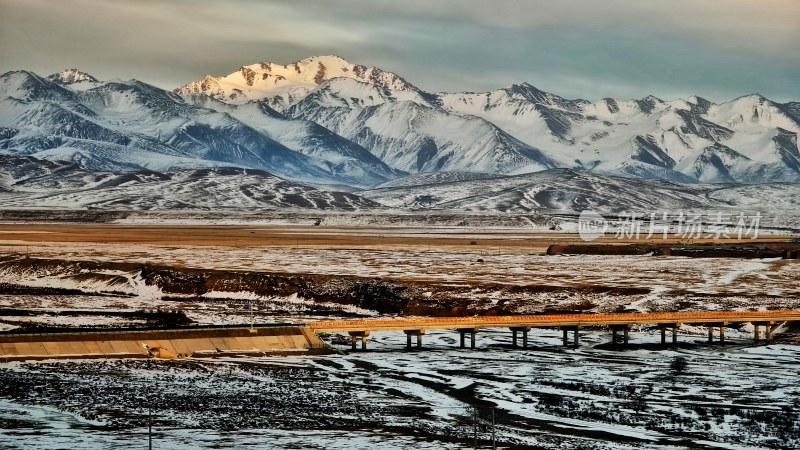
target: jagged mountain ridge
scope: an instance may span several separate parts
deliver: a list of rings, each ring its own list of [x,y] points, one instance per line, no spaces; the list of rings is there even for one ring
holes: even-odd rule
[[[267,170],[289,178],[308,182],[367,186],[403,175],[375,158],[366,150],[318,125],[285,117],[266,106],[251,112],[255,121],[246,120],[248,115],[228,108],[212,109],[168,91],[135,80],[99,82],[87,75],[66,71],[46,79],[27,71],[16,71],[0,75],[0,149],[7,153],[33,155],[49,159],[75,161],[94,169],[109,170],[132,170],[147,169],[167,171],[185,168],[224,166],[250,167]],[[70,89],[80,83],[81,89]]]
[[[780,104],[754,94],[717,105],[696,95],[685,100],[664,101],[654,96],[631,100],[602,99],[598,101],[570,100],[523,83],[485,93],[426,93],[395,74],[388,75],[395,83],[354,75],[351,63],[332,57],[315,57],[279,67],[269,63],[247,67],[257,75],[248,78],[243,70],[216,79],[215,89],[203,89],[200,82],[190,83],[175,92],[205,92],[227,102],[240,103],[256,97],[293,117],[313,120],[360,144],[392,166],[411,172],[446,170],[508,173],[552,167],[566,167],[610,175],[665,179],[681,182],[739,182],[800,181],[800,172],[796,167],[796,136],[800,129],[800,102]],[[500,130],[506,136],[470,147],[451,137],[459,134],[453,128],[473,130],[463,134],[477,144],[482,126],[477,117]],[[535,162],[527,167],[519,162],[503,163],[510,148],[536,149]],[[290,75],[275,83],[275,66]],[[460,163],[452,163],[459,153],[465,156]],[[420,116],[429,118],[430,131]],[[239,92],[250,92],[250,97],[237,96]],[[453,155],[441,146],[454,147]],[[487,146],[504,155],[485,151]]]
[[[419,91],[397,74],[379,69],[350,63],[338,56],[331,55],[312,57],[289,64],[282,65],[267,61],[242,67],[237,71],[222,77],[205,76],[200,80],[188,83],[174,90],[180,95],[193,94],[204,94],[216,99],[236,104],[256,100],[264,100],[271,106],[280,110],[301,99],[323,82],[340,77],[362,81],[381,88],[397,92],[408,92],[410,96]]]
[[[542,92],[526,83],[484,94],[443,94],[437,98],[442,107],[450,111],[483,117],[528,144],[533,145],[559,160],[561,166],[613,175],[668,179],[681,182],[737,182],[800,181],[800,172],[794,169],[791,156],[796,153],[796,136],[800,128],[797,118],[787,112],[791,109],[758,96],[747,96],[718,106],[700,97],[677,101],[666,102],[651,96],[643,99],[622,101],[607,98],[599,101],[569,100]],[[720,164],[708,163],[709,153],[719,152],[722,145],[729,149],[727,156],[734,159],[723,170]],[[771,139],[778,134],[785,136],[780,144]]]
[[[183,97],[190,103],[220,112],[226,113],[257,130],[261,131],[303,154],[323,160],[331,173],[358,180],[355,184],[366,184],[377,179],[392,179],[406,174],[402,171],[393,169],[366,149],[356,143],[336,134],[314,122],[301,119],[291,119],[279,113],[263,102],[250,102],[240,105],[231,105],[204,95],[188,95]]]
[[[490,123],[478,117],[450,114],[420,97],[414,100],[405,100],[366,83],[339,77],[324,83],[302,100],[284,111],[289,116],[313,121],[368,148],[379,158],[394,167],[409,172],[462,171],[500,173],[523,173],[556,167],[557,163],[538,149],[527,145]]]
[[[48,76],[47,79],[66,86],[82,85],[83,86],[93,86],[99,83],[99,80],[89,74],[74,68],[72,69],[68,69]]]
[[[727,183],[800,182],[800,155],[797,144],[800,102],[777,103],[755,94],[719,104],[697,97],[667,102],[651,96],[636,100],[570,100],[523,83],[485,93],[428,93],[394,73],[352,64],[339,57],[315,57],[289,64],[259,63],[219,79],[217,92],[192,83],[171,93],[138,81],[101,81],[74,68],[43,78],[23,70],[0,75],[0,148],[2,152],[78,162],[94,169],[137,171],[143,169],[166,171],[190,168],[227,166],[260,168],[300,182],[366,187],[386,182],[409,173],[450,172],[516,174],[561,167],[607,175],[670,180],[680,182]],[[235,88],[250,95],[237,97]]]

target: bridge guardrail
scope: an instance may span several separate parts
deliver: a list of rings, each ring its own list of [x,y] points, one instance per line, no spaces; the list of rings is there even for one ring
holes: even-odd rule
[[[425,317],[417,318],[373,319],[332,320],[309,322],[305,324],[313,329],[353,328],[362,327],[366,330],[378,327],[396,327],[409,326],[409,328],[431,326],[439,327],[450,326],[477,326],[489,324],[556,324],[560,322],[570,322],[601,325],[605,323],[621,322],[640,323],[699,322],[722,320],[741,322],[765,320],[800,320],[800,311],[786,310],[774,310],[770,311],[717,311],[695,312],[653,313],[599,314],[530,315],[505,316],[444,317],[440,318]]]
[[[182,332],[193,331],[216,330],[250,329],[252,327],[248,324],[238,324],[234,325],[207,325],[172,328],[110,328],[104,329],[100,328],[80,329],[73,331],[49,331],[19,333],[11,332],[0,332],[0,339],[7,337],[30,336],[55,336],[103,334],[118,334],[141,333],[164,332]],[[252,328],[259,329],[257,328],[302,327],[306,327],[304,323],[266,323],[262,324],[254,324]]]

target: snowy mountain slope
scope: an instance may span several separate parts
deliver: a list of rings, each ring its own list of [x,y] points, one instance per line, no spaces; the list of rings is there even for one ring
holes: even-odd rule
[[[290,119],[271,108],[264,102],[250,102],[239,105],[227,104],[204,95],[185,95],[185,99],[193,104],[229,114],[238,120],[262,132],[291,149],[311,157],[323,160],[331,172],[339,178],[341,182],[357,186],[368,186],[405,175],[405,173],[390,167],[363,147],[330,131],[314,122],[300,119]]]
[[[800,102],[789,102],[782,105],[782,107],[786,114],[794,118],[796,122],[800,122]]]
[[[702,182],[712,182],[721,180],[725,182],[735,182],[734,173],[737,166],[746,165],[751,159],[720,143],[716,143],[705,148],[700,156],[692,162],[694,171],[694,176]]]
[[[54,175],[60,172],[69,172],[77,167],[77,165],[62,161],[56,161],[42,160],[30,157],[17,157],[4,155],[0,155],[0,188],[4,191],[12,190],[11,186],[17,183],[44,177],[49,177],[52,179],[58,179],[62,177]]]
[[[777,104],[755,94],[717,105],[701,97],[666,102],[653,96],[631,100],[603,99],[595,102],[566,99],[524,83],[485,93],[425,93],[395,74],[357,66],[335,56],[312,57],[289,65],[265,63],[242,67],[239,71],[220,78],[208,77],[175,90],[180,93],[205,93],[226,102],[240,104],[257,98],[292,117],[312,120],[366,148],[390,166],[410,172],[449,170],[503,173],[517,173],[554,167],[567,167],[604,174],[643,178],[658,178],[681,182],[736,182],[800,181],[800,171],[795,169],[792,146],[778,129],[797,134],[800,108],[795,103]],[[720,162],[722,146],[727,147],[726,158],[736,157],[736,164]],[[487,125],[502,132],[488,131]]]
[[[344,78],[338,78],[324,83],[299,102],[291,106],[285,111],[288,116],[313,121],[369,149],[376,156],[391,166],[409,172],[459,171],[503,173],[521,173],[555,167],[556,162],[539,150],[523,143],[494,125],[478,117],[450,114],[436,106],[428,104],[421,98],[416,101],[407,100],[393,92],[362,82]]]
[[[74,69],[68,69],[48,76],[47,79],[63,86],[67,86],[72,90],[83,90],[98,86],[101,82],[91,75],[73,68]]]
[[[394,180],[395,187],[383,187],[359,192],[365,197],[390,207],[429,210],[524,212],[547,210],[574,213],[587,209],[608,213],[631,212],[640,214],[659,211],[671,212],[694,209],[721,210],[732,207],[744,207],[773,212],[800,207],[800,184],[773,183],[754,186],[707,184],[681,184],[657,180],[647,180],[606,176],[567,169],[552,169],[547,171],[518,175],[456,181],[446,180],[416,185],[404,185],[403,179]]]
[[[174,90],[179,94],[204,94],[231,103],[243,103],[253,100],[266,100],[271,107],[280,110],[301,99],[323,82],[339,77],[348,78],[365,82],[378,87],[403,93],[410,98],[419,95],[418,89],[408,83],[399,75],[376,68],[352,64],[337,56],[316,56],[285,65],[266,62],[241,67],[238,71],[222,77],[213,77],[209,75],[198,81],[191,82]]]
[[[122,128],[133,129],[150,136],[157,136],[158,140],[197,159],[214,161],[247,167],[266,168],[297,179],[322,179],[338,181],[325,167],[324,162],[312,159],[290,149],[268,136],[226,114],[189,105],[178,95],[135,81],[125,83],[111,82],[99,87],[82,92],[77,96],[83,103],[99,113],[107,122]]]
[[[96,208],[150,210],[163,209],[207,209],[230,208],[251,210],[255,208],[293,208],[363,210],[379,206],[359,196],[347,193],[325,191],[285,180],[263,171],[243,168],[207,168],[167,173],[149,171],[127,172],[113,172],[93,171],[78,165],[21,157],[0,155],[0,208]]]
[[[496,174],[472,172],[428,172],[426,173],[419,173],[389,181],[373,187],[370,189],[394,188],[429,185],[427,184],[437,184],[475,180],[480,180],[490,178],[497,178]]]
[[[668,182],[607,177],[568,169],[554,169],[540,172],[511,176],[500,176],[492,178],[393,188],[384,188],[362,191],[360,195],[391,207],[406,207],[414,209],[434,209],[480,211],[525,212],[542,209],[575,212],[590,208],[599,211],[651,210],[658,207],[675,209],[708,207],[710,203],[704,196],[704,191],[695,185],[681,185]]]
[[[570,140],[569,133],[572,120],[580,118],[581,107],[586,101],[569,101],[558,96],[541,91],[527,83],[513,85],[507,88],[485,93],[444,93],[436,95],[436,102],[446,110],[481,117],[492,122],[525,142],[537,141],[547,143],[553,141]]]
[[[38,157],[73,161],[99,170],[128,170],[147,169],[165,171],[202,167],[233,166],[266,169],[293,179],[319,183],[340,183],[367,186],[402,175],[388,167],[365,150],[315,124],[283,118],[256,120],[255,126],[268,122],[276,126],[273,132],[303,151],[295,151],[272,138],[267,130],[250,126],[227,113],[201,107],[186,101],[178,95],[135,80],[104,82],[89,81],[88,75],[69,71],[51,76],[52,81],[31,73],[19,71],[0,75],[0,149],[7,153],[34,155]],[[89,83],[94,85],[71,91],[72,85]],[[349,159],[344,158],[341,151],[350,151]],[[361,167],[359,157],[367,159]]]
[[[249,99],[263,99],[271,106],[281,109],[292,118],[310,120],[368,149],[379,159],[393,168],[409,172],[449,170],[487,171],[504,173],[532,171],[555,166],[555,162],[538,150],[522,143],[490,124],[475,117],[448,114],[428,101],[429,96],[395,74],[351,64],[337,57],[314,57],[285,67],[267,63],[249,66],[224,78],[192,83],[175,90],[179,94],[203,93],[238,105]],[[407,123],[411,129],[402,128],[399,123]],[[241,114],[236,116],[247,122]]]
[[[785,157],[786,151],[772,139],[780,128],[795,134],[799,125],[792,104],[780,105],[756,95],[743,97],[717,106],[699,96],[668,103],[651,96],[640,100],[621,101],[607,98],[593,103],[585,100],[568,100],[539,90],[527,83],[485,93],[436,94],[436,102],[449,111],[479,116],[497,125],[522,141],[541,149],[559,160],[562,166],[608,174],[649,178],[662,178],[676,181],[729,182],[800,181],[800,174]],[[722,145],[740,155],[736,170],[719,170],[719,165],[709,163],[708,149]]]
[[[124,172],[99,172],[90,170],[78,164],[61,161],[52,161],[26,156],[18,156],[0,155],[0,186],[5,192],[28,193],[32,194],[37,193],[49,194],[53,191],[76,190],[87,192],[104,187],[117,186],[133,182],[140,182],[169,179],[166,175],[150,171]]]
[[[38,154],[44,157],[53,156],[57,159],[69,159],[86,163],[95,162],[98,168],[129,169],[154,166],[198,166],[194,158],[146,136],[116,129],[103,122],[103,118],[79,102],[76,93],[28,71],[7,72],[0,77],[0,130],[0,149],[7,153],[26,154]]]
[[[741,209],[761,210],[779,214],[792,215],[800,208],[800,185],[793,183],[772,183],[768,184],[728,186],[711,190],[707,196],[711,201]]]
[[[265,62],[244,67],[226,77],[209,77],[169,92],[136,80],[103,82],[73,68],[44,78],[28,71],[15,71],[0,75],[0,152],[74,162],[96,170],[117,171],[152,170],[162,172],[209,167],[251,167],[310,184],[364,187],[379,185],[408,173],[459,172],[502,174],[519,174],[560,167],[599,174],[690,183],[737,183],[800,182],[800,152],[796,141],[800,126],[800,102],[778,103],[754,94],[717,104],[697,96],[667,102],[652,96],[633,100],[602,99],[597,101],[567,99],[523,83],[485,93],[427,93],[393,73],[353,64],[334,56],[321,56],[283,65]]]
[[[467,173],[440,173],[416,174],[389,182],[385,186],[352,194],[319,189],[290,182],[260,170],[229,167],[195,169],[167,173],[152,171],[111,172],[91,170],[73,163],[42,160],[26,156],[0,155],[0,208],[89,208],[151,210],[226,208],[244,210],[282,208],[361,210],[401,209],[494,212],[524,212],[547,210],[556,212],[577,213],[588,208],[604,213],[632,212],[642,214],[657,211],[672,212],[695,209],[721,211],[731,208],[766,211],[773,214],[778,211],[791,211],[800,207],[800,184],[777,183],[757,185],[679,184],[664,181],[611,177],[565,169],[556,169],[513,176]]]
[[[61,86],[39,76],[33,72],[22,70],[17,71],[10,71],[0,76],[0,98],[6,98],[15,100],[22,103],[40,100],[50,100],[55,101],[72,99],[73,95],[71,91]]]

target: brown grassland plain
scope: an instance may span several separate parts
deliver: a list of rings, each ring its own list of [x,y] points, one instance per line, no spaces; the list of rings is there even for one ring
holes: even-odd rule
[[[19,241],[35,243],[85,243],[196,246],[340,248],[384,249],[399,249],[435,248],[450,251],[474,251],[478,247],[500,249],[504,252],[521,252],[544,251],[552,244],[573,244],[583,242],[577,234],[560,232],[527,232],[516,229],[489,229],[449,228],[308,226],[300,225],[144,225],[90,224],[1,224],[0,229],[0,242]],[[669,235],[665,240],[658,234],[647,240],[644,234],[639,238],[617,238],[613,233],[592,242],[596,244],[616,245],[634,243],[675,243],[688,242],[677,235]],[[707,237],[692,239],[690,243],[703,243],[738,244],[788,240],[791,236],[763,235],[756,239],[743,240]]]

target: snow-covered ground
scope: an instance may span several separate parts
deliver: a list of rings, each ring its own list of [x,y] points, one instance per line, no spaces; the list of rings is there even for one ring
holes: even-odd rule
[[[545,288],[539,293],[526,292],[521,295],[503,292],[502,297],[483,299],[499,302],[517,312],[536,312],[548,308],[560,308],[588,303],[594,311],[611,311],[622,307],[645,311],[685,309],[715,309],[784,308],[800,307],[800,295],[796,284],[800,271],[798,260],[769,259],[749,260],[744,259],[590,255],[543,256],[541,247],[496,248],[478,245],[452,248],[421,245],[380,249],[372,247],[356,248],[264,247],[116,245],[62,242],[42,244],[6,242],[0,249],[4,253],[18,253],[22,247],[31,255],[73,261],[109,261],[191,268],[301,274],[342,275],[421,281],[474,288],[476,299],[484,285],[539,286],[578,289],[596,287],[620,289],[637,288],[644,290],[639,294],[588,292],[556,293]],[[113,285],[58,273],[18,273],[0,272],[0,281],[31,286],[55,286],[94,292],[107,291],[120,292],[156,300],[162,294],[137,281],[135,272],[121,274],[129,281]],[[235,294],[225,293],[223,297],[230,298]],[[221,297],[209,292],[208,297]]]
[[[429,331],[421,351],[405,351],[405,335],[396,332],[374,333],[368,340],[368,351],[341,355],[257,359],[241,358],[180,362],[110,361],[12,363],[0,364],[0,378],[19,381],[15,388],[3,388],[0,439],[12,447],[51,448],[69,444],[70,448],[122,448],[136,442],[146,445],[147,404],[152,407],[156,448],[202,447],[343,448],[462,448],[473,443],[473,407],[477,408],[478,438],[482,447],[490,446],[492,410],[500,449],[513,444],[533,448],[638,448],[665,449],[695,447],[730,449],[791,448],[799,444],[800,408],[797,383],[800,372],[800,348],[793,345],[752,346],[749,333],[729,333],[730,346],[704,346],[705,337],[688,330],[680,335],[681,347],[657,349],[658,330],[633,330],[631,349],[610,349],[600,345],[609,341],[609,332],[584,330],[579,349],[560,348],[560,330],[532,330],[527,350],[510,348],[510,332],[504,328],[480,331],[476,350],[458,349],[456,332]],[[676,357],[686,357],[689,367],[684,375],[673,375],[669,366]],[[49,386],[37,384],[47,379]]]
[[[399,448],[461,448],[472,445],[476,428],[482,447],[490,447],[492,411],[499,448],[673,449],[691,447],[730,449],[791,448],[800,446],[800,348],[789,339],[768,345],[752,345],[752,325],[728,327],[725,346],[707,346],[705,326],[681,326],[678,347],[661,348],[658,328],[634,328],[629,348],[609,348],[610,332],[599,329],[582,330],[579,349],[562,348],[560,329],[532,330],[528,349],[510,349],[511,333],[506,329],[481,330],[475,350],[458,348],[458,333],[434,330],[424,335],[422,351],[405,351],[406,336],[399,332],[372,333],[366,353],[262,358],[185,359],[177,361],[112,360],[0,362],[0,445],[12,448],[126,448],[146,444],[148,405],[154,416],[154,448]],[[23,261],[23,253],[52,263],[3,265],[25,270],[0,270],[0,282],[17,289],[28,286],[32,292],[0,296],[0,308],[23,310],[27,315],[2,317],[4,330],[24,321],[48,325],[122,325],[144,319],[106,313],[179,309],[197,323],[247,323],[252,303],[256,322],[311,321],[322,307],[328,316],[371,315],[376,312],[344,305],[316,303],[297,295],[265,298],[249,291],[207,292],[201,298],[171,294],[168,299],[157,286],[144,284],[139,265],[290,274],[341,275],[400,280],[462,292],[465,299],[519,313],[558,309],[579,309],[584,311],[800,308],[800,295],[796,286],[800,265],[797,260],[620,256],[545,256],[540,239],[535,247],[482,245],[497,230],[441,228],[434,233],[468,235],[480,244],[455,247],[433,245],[264,246],[260,247],[3,241],[0,252]],[[101,265],[74,265],[73,261],[131,262],[130,269],[110,269]],[[430,237],[434,230],[400,228],[378,232]],[[675,376],[669,367],[677,357],[687,358],[687,373]],[[77,289],[37,296],[35,289]],[[507,286],[505,291],[487,290],[492,286]],[[533,286],[542,290],[513,290]]]

